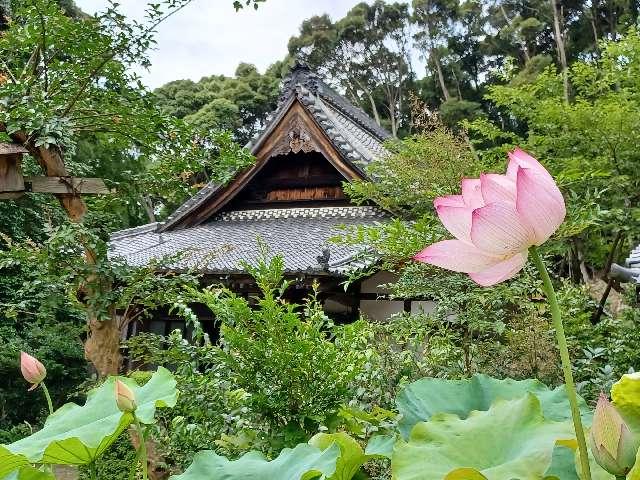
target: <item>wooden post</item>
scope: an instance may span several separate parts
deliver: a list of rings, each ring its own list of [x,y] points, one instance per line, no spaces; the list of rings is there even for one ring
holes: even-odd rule
[[[19,145],[7,143],[0,143],[0,199],[14,199],[23,195],[25,190],[24,181],[22,174],[21,167],[22,155],[28,151],[25,148]]]

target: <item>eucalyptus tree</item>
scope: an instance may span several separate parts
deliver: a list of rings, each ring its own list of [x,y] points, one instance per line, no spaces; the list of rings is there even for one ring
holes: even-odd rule
[[[410,21],[409,6],[404,3],[388,3],[378,0],[370,4],[363,2],[356,5],[341,19],[334,23],[327,15],[313,17],[302,24],[299,36],[292,38],[289,43],[289,55],[302,57],[313,67],[321,71],[327,79],[362,107],[370,112],[378,124],[382,124],[384,119],[392,133],[396,137],[402,116],[406,94],[406,85],[411,75]]]
[[[457,0],[413,0],[413,19],[418,29],[414,36],[416,46],[422,57],[434,71],[441,91],[443,100],[447,101],[451,99],[450,86],[446,78],[442,58],[448,53],[447,46],[447,39],[453,35],[454,27],[454,20],[459,6]]]

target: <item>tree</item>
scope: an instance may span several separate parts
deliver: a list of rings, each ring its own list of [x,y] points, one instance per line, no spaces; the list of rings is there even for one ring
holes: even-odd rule
[[[406,95],[405,88],[411,75],[409,21],[408,5],[401,3],[390,4],[379,0],[370,5],[363,2],[353,7],[345,17],[334,23],[325,15],[312,18],[302,23],[300,35],[289,40],[289,54],[294,57],[301,57],[313,68],[318,70],[339,90],[344,91],[354,102],[370,112],[378,124],[382,125],[381,107],[384,112],[392,135],[396,136],[401,122]]]
[[[547,161],[552,173],[559,178],[567,200],[568,210],[567,219],[561,231],[563,242],[561,248],[565,258],[558,271],[577,281],[590,282],[597,271],[604,265],[619,232],[625,237],[637,237],[634,205],[638,203],[637,151],[635,147],[640,105],[637,73],[640,69],[640,35],[633,27],[622,40],[602,43],[600,57],[597,61],[586,60],[575,62],[568,71],[568,79],[573,89],[571,101],[565,102],[564,74],[551,65],[532,82],[493,86],[489,90],[490,99],[502,110],[504,116],[517,120],[512,131],[501,138],[483,121],[475,122],[473,132],[486,142],[492,136],[496,145],[519,143]]]
[[[267,116],[276,107],[279,83],[281,76],[275,67],[262,74],[251,64],[242,63],[237,66],[234,78],[217,75],[203,78],[198,82],[187,80],[179,80],[171,82],[155,90],[154,94],[159,104],[166,112],[183,119],[188,123],[205,130],[228,130],[233,132],[238,142],[245,143],[265,124]]]
[[[445,76],[441,59],[446,50],[446,38],[451,35],[453,25],[451,12],[456,10],[458,3],[454,0],[413,0],[414,11],[413,20],[420,29],[415,35],[416,45],[424,58],[435,71],[444,101],[448,101],[451,97]]]
[[[149,4],[146,23],[128,23],[115,4],[94,18],[70,19],[53,0],[30,0],[13,5],[12,22],[0,37],[0,80],[0,135],[4,132],[12,141],[25,146],[47,176],[67,176],[70,172],[71,158],[80,136],[84,134],[104,135],[126,149],[135,150],[140,155],[161,163],[164,155],[189,159],[193,148],[206,142],[194,143],[194,134],[158,111],[130,67],[136,64],[148,65],[145,53],[152,44],[154,31],[160,23],[186,6],[190,0],[169,0],[160,4]],[[112,289],[109,279],[97,279],[87,291],[89,337],[85,344],[85,353],[100,375],[118,372],[120,331],[115,321],[104,321],[100,311],[93,310],[91,299],[99,297]],[[70,220],[81,222],[87,213],[87,205],[78,195],[59,193],[58,198]],[[87,243],[84,253],[87,265],[97,263],[98,253]]]

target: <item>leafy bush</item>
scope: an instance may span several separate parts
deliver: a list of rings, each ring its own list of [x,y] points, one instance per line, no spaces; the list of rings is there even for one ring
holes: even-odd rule
[[[199,450],[206,447],[234,456],[255,447],[269,455],[308,439],[319,430],[335,422],[340,407],[352,398],[353,382],[363,369],[361,353],[351,351],[345,342],[333,341],[339,331],[324,314],[318,302],[312,297],[303,305],[288,304],[280,297],[289,285],[282,280],[283,264],[279,256],[250,269],[263,293],[252,306],[246,299],[225,288],[211,288],[201,292],[192,289],[191,297],[209,306],[221,323],[220,347],[209,343],[189,344],[176,332],[167,338],[141,334],[128,342],[131,357],[143,363],[172,366],[184,390],[174,411],[175,418],[164,418],[157,435],[165,446],[167,462],[179,469]]]
[[[269,264],[262,262],[255,268],[247,266],[263,293],[253,309],[247,300],[226,289],[206,291],[202,298],[221,322],[221,360],[230,372],[232,382],[249,393],[249,404],[253,410],[259,412],[273,428],[287,428],[293,435],[299,426],[301,434],[315,432],[349,396],[349,384],[360,369],[357,360],[349,350],[342,350],[331,340],[333,326],[314,297],[309,298],[303,306],[287,303],[280,298],[289,284],[282,281],[284,266],[282,257],[274,257]]]

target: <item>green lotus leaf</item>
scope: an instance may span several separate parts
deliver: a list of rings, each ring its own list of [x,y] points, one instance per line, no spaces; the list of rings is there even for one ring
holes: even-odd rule
[[[26,465],[18,468],[5,477],[0,476],[1,480],[56,480],[53,474],[48,472],[44,472],[35,468],[30,465]]]
[[[471,468],[460,468],[450,472],[444,478],[444,480],[487,480],[486,477],[476,470]]]
[[[32,463],[81,465],[90,463],[102,454],[133,421],[133,416],[119,411],[116,405],[114,390],[116,377],[111,377],[103,384],[89,393],[84,407],[71,403],[64,405],[48,418],[43,428],[32,435],[4,447],[14,454],[22,455]],[[132,379],[120,377],[135,393],[137,404],[136,415],[142,423],[153,423],[156,408],[174,406],[177,399],[176,381],[169,371],[160,367],[146,384],[140,388]]]
[[[0,448],[0,480],[55,480],[54,476],[50,473],[39,470],[31,466],[26,457],[14,454],[1,445]]]
[[[3,446],[0,446],[0,479],[4,479],[6,477],[11,473],[14,472],[24,466],[28,466],[29,464],[28,459],[21,455],[17,455],[11,452]]]
[[[420,422],[412,430],[408,441],[400,440],[394,449],[392,460],[392,468],[395,480],[441,480],[451,473],[453,478],[461,478],[454,475],[460,468],[472,473],[479,479],[483,476],[489,480],[541,480],[552,465],[554,451],[557,446],[571,444],[574,437],[572,421],[557,421],[545,419],[541,403],[535,395],[528,393],[516,400],[498,400],[486,411],[473,411],[465,419],[450,413],[434,414],[428,422]]]
[[[544,474],[544,480],[579,480],[578,474],[576,470],[575,455],[575,448],[562,445],[557,445],[553,451],[551,462]],[[577,441],[575,446],[577,448]]]
[[[395,435],[378,435],[372,437],[369,441],[365,450],[365,454],[372,456],[381,457],[390,459],[392,455],[394,446],[397,439]]]
[[[482,374],[478,374],[468,379],[458,380],[448,380],[432,378],[421,379],[406,386],[397,397],[396,402],[398,409],[402,416],[398,425],[401,434],[406,439],[414,426],[419,422],[428,420],[436,413],[451,413],[465,419],[473,410],[486,411],[498,399],[510,400],[521,397],[528,393],[536,394],[541,403],[545,418],[558,421],[562,421],[572,418],[564,385],[552,390],[539,381],[531,379],[518,381],[510,379],[496,379]],[[592,415],[583,399],[579,399],[584,423],[590,425]]]
[[[211,451],[205,451],[197,453],[193,462],[183,474],[170,477],[170,480],[272,480],[276,479],[297,480],[305,480],[330,478],[335,472],[337,460],[341,453],[340,445],[335,443],[323,450],[308,444],[299,444],[293,449],[284,449],[277,458],[271,461],[266,460],[264,456],[258,452],[253,451],[246,454],[237,460],[232,461]]]
[[[330,480],[351,480],[358,472],[361,466],[365,464],[369,459],[386,456],[382,453],[375,450],[382,449],[392,450],[392,445],[383,445],[382,439],[385,438],[388,443],[389,440],[385,437],[379,436],[372,439],[373,443],[370,449],[368,444],[366,452],[364,451],[357,441],[347,434],[342,432],[330,434],[320,433],[311,438],[308,443],[322,450],[328,449],[331,445],[336,444],[340,447],[340,455],[336,464],[335,472],[330,478]]]

